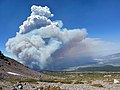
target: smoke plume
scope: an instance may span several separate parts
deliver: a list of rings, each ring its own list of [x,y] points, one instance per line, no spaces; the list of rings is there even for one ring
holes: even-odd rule
[[[58,58],[62,57],[60,56],[64,51],[64,53],[74,49],[75,48],[80,46],[78,45],[86,39],[87,33],[85,29],[74,29],[70,30],[66,29],[62,29],[62,25],[63,25],[62,21],[56,20],[58,21],[53,21],[49,19],[54,16],[50,11],[48,7],[46,5],[45,7],[37,6],[33,5],[31,8],[31,14],[27,19],[27,20],[23,22],[23,24],[18,28],[20,29],[19,32],[17,32],[15,37],[9,39],[7,43],[6,42],[6,47],[7,51],[12,52],[17,57],[20,62],[29,67],[35,69],[36,67],[42,69],[44,68],[52,62],[55,61],[55,56],[59,55]]]

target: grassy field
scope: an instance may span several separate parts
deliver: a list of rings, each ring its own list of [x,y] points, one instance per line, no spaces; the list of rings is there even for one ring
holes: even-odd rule
[[[43,71],[42,73],[49,76],[53,76],[51,77],[40,78],[36,80],[37,79],[27,79],[23,80],[15,79],[16,80],[10,79],[9,79],[5,81],[12,82],[25,82],[34,83],[39,81],[42,82],[57,83],[71,84],[75,83],[73,84],[82,84],[87,83],[89,84],[93,81],[97,80],[101,80],[107,82],[113,82],[114,79],[120,80],[120,72],[53,72]]]
[[[43,79],[43,77],[36,79],[29,79],[31,78],[21,80],[19,79],[14,79],[2,80],[4,81],[0,80],[0,82],[11,82],[11,85],[17,82],[18,83],[22,83],[22,84],[26,83],[30,83],[27,85],[37,85],[34,87],[38,87],[42,90],[42,88],[46,88],[43,90],[64,90],[62,89],[60,88],[62,87],[58,85],[64,85],[62,86],[66,85],[66,87],[69,87],[69,85],[79,85],[80,87],[84,85],[87,85],[88,87],[88,84],[91,89],[90,85],[91,86],[97,88],[102,88],[106,87],[107,88],[111,88],[110,86],[113,85],[114,82],[113,83],[114,79],[116,79],[120,81],[120,73],[118,72],[53,72],[43,71],[42,73],[50,77],[44,77]],[[1,86],[0,87],[1,88],[9,88],[10,85],[5,86],[3,85]],[[102,83],[98,82],[94,82],[96,81],[102,81],[102,82]],[[105,83],[108,83],[109,86],[106,85]],[[105,82],[104,84],[103,81],[104,82]],[[50,84],[50,88],[49,86]],[[113,87],[115,86],[111,86]],[[63,89],[65,90],[67,89]],[[57,85],[59,86],[56,86]]]
[[[53,82],[58,83],[58,82],[70,84],[72,83],[76,84],[91,83],[91,81],[100,80],[108,82],[113,82],[114,79],[116,79],[120,80],[120,72],[44,72],[46,71],[42,72],[47,75],[53,76],[55,78],[41,78],[40,81],[43,82]]]

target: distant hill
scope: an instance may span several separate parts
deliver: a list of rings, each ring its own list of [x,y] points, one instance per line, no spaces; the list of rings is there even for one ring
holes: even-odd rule
[[[93,59],[99,62],[102,64],[107,65],[118,65],[119,67],[120,63],[120,53],[117,53],[109,55],[105,56],[102,56],[95,59]]]
[[[106,66],[102,66],[96,67],[98,66],[94,67],[82,67],[78,68],[75,70],[73,71],[78,71],[82,72],[86,71],[85,72],[89,71],[94,72],[95,71],[99,71],[112,72],[120,72],[120,66],[116,66],[108,65],[104,65]]]
[[[42,74],[40,72],[34,71],[23,65],[15,60],[5,56],[1,53],[1,50],[0,52],[0,80],[3,79],[8,79],[15,78],[13,79],[17,78],[21,78],[19,79],[26,78],[37,78],[41,77]]]

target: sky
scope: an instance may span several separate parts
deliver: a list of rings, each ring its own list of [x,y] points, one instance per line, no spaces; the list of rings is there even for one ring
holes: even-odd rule
[[[9,55],[11,54],[6,51],[6,47],[5,45],[9,38],[14,37],[19,30],[19,26],[26,20],[28,16],[30,16],[31,11],[30,9],[32,5],[48,6],[49,7],[51,12],[54,13],[54,17],[50,19],[55,20],[62,20],[64,24],[63,28],[73,29],[74,28],[86,28],[88,33],[89,33],[88,36],[94,38],[100,38],[107,41],[118,43],[120,43],[119,38],[120,40],[120,0],[10,0],[0,0],[0,50],[7,55]]]

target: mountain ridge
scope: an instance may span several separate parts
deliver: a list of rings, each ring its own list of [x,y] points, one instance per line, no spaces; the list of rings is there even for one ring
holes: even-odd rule
[[[27,67],[13,59],[8,57],[4,56],[2,52],[0,50],[0,79],[12,79],[10,78],[16,79],[14,78],[18,79],[19,77],[19,79],[30,78],[39,78],[43,76],[42,73],[35,71]]]

